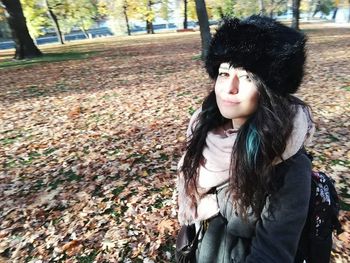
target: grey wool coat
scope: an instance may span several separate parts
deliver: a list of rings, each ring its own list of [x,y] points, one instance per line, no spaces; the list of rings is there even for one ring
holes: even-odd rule
[[[300,236],[307,217],[311,188],[311,160],[304,154],[306,149],[302,148],[294,155],[283,162],[276,165],[276,176],[283,176],[283,184],[273,198],[267,197],[264,207],[259,218],[250,216],[247,224],[243,220],[236,215],[228,194],[225,188],[221,189],[217,191],[217,196],[220,209],[220,215],[212,218],[206,231],[203,235],[199,243],[196,255],[197,262],[202,263],[283,263],[294,262],[294,258],[297,250]],[[273,219],[268,213],[267,209],[274,201],[272,200],[278,200],[278,209],[275,210]]]

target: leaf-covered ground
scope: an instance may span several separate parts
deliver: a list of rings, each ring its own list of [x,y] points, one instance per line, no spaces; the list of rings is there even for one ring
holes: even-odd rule
[[[45,53],[80,53],[85,55],[64,61],[52,62],[39,61],[23,65],[7,62],[9,52],[0,52],[1,75],[0,96],[0,262],[172,262],[175,238],[178,229],[174,191],[174,184],[176,165],[181,153],[188,119],[212,86],[198,57],[200,46],[199,32],[103,39],[42,48]],[[309,149],[314,155],[314,168],[324,170],[337,180],[337,187],[341,194],[343,210],[341,216],[346,232],[334,240],[333,262],[349,262],[349,238],[350,228],[349,217],[350,203],[349,177],[350,165],[350,65],[350,28],[334,28],[323,25],[302,25],[309,35],[307,75],[298,95],[312,106],[317,129],[313,143]]]

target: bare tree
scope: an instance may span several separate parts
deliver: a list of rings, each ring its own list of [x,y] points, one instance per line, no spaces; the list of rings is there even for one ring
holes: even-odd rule
[[[199,23],[201,36],[202,48],[201,58],[204,60],[207,54],[207,52],[211,38],[210,30],[209,25],[208,16],[206,8],[205,1],[203,0],[195,0],[196,7],[196,11]]]
[[[48,1],[49,0],[45,0],[45,2],[47,10],[48,15],[52,21],[55,29],[56,34],[58,39],[61,44],[64,44],[64,42],[61,30],[60,29],[59,23],[57,17],[53,11],[53,10]]]
[[[19,0],[1,0],[7,12],[7,19],[9,26],[11,30],[13,40],[15,43],[15,54],[14,59],[20,59],[29,58],[41,56],[42,54],[41,52],[34,43],[29,33],[21,4]]]
[[[264,4],[264,0],[259,0],[259,2],[260,14],[264,15],[266,12]]]
[[[293,16],[292,23],[291,27],[297,30],[299,30],[299,16],[300,4],[300,0],[293,0],[292,5]]]
[[[147,4],[147,8],[148,14],[146,20],[146,25],[147,33],[149,34],[151,34],[149,33],[154,34],[153,21],[152,23],[152,19],[154,18],[150,19],[150,15],[152,12],[152,5],[155,4],[151,1],[153,0],[148,0]]]
[[[128,5],[126,0],[124,0],[123,5],[123,13],[125,20],[127,28],[128,35],[130,36],[131,34],[129,22],[128,13],[127,15]]]
[[[186,4],[188,4],[188,0],[184,0],[184,21],[183,25],[184,29],[185,29],[189,28],[187,26],[187,19],[188,21],[187,16],[187,9],[188,5]]]

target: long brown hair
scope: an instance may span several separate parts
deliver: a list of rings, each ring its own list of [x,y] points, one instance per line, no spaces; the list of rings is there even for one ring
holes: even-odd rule
[[[269,90],[259,78],[251,73],[247,73],[255,83],[260,94],[257,109],[239,129],[232,151],[230,170],[229,191],[231,195],[233,203],[238,213],[243,219],[247,219],[248,214],[250,207],[255,216],[259,216],[264,205],[266,196],[277,191],[283,182],[282,178],[276,178],[274,170],[273,160],[277,157],[282,158],[282,154],[285,150],[288,137],[290,136],[293,128],[293,120],[296,114],[297,108],[292,106],[298,104],[307,107],[311,109],[309,105],[292,95],[283,96]],[[192,131],[192,135],[186,146],[186,152],[183,164],[180,170],[184,174],[186,191],[193,201],[193,205],[196,206],[197,183],[198,177],[197,170],[203,158],[202,152],[206,144],[206,137],[208,132],[223,125],[231,120],[224,118],[219,111],[217,104],[214,90],[212,90],[202,103],[202,110],[197,118],[196,125]],[[273,207],[270,207],[272,213]]]

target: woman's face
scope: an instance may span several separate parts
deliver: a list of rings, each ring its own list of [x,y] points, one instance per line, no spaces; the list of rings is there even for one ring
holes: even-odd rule
[[[222,63],[219,69],[219,73],[215,85],[215,91],[217,104],[222,116],[228,119],[232,119],[233,121],[234,128],[239,128],[246,120],[256,110],[258,102],[258,89],[245,70],[241,68],[233,68],[227,63]]]

